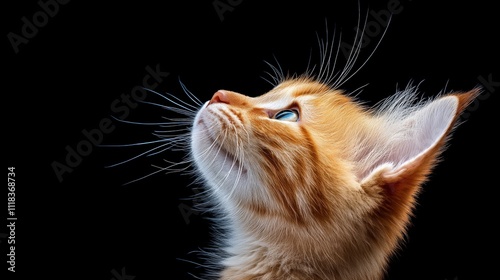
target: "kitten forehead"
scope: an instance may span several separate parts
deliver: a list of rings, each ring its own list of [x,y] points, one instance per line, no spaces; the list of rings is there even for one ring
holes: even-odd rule
[[[293,87],[289,87],[281,88],[278,87],[273,89],[269,92],[261,96],[257,97],[258,106],[264,108],[272,110],[277,110],[285,108],[289,106],[295,99],[293,96],[293,91],[294,91]]]
[[[262,103],[259,104],[260,107],[271,110],[278,110],[286,108],[290,106],[295,100],[296,99],[290,96],[285,96],[287,97],[281,97],[274,100],[269,101]]]
[[[289,81],[280,85],[269,92],[265,94],[259,98],[259,105],[267,109],[273,110],[277,110],[285,108],[289,106],[295,101],[305,99],[309,99],[313,93],[323,93],[327,89],[323,86],[313,82],[310,82],[306,84],[295,82],[297,81]]]

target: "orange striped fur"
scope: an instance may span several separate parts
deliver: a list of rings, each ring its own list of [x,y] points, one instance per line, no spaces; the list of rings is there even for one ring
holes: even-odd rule
[[[195,118],[191,134],[192,154],[200,174],[206,182],[212,197],[223,213],[228,232],[227,240],[223,244],[226,257],[220,262],[224,268],[217,277],[224,280],[280,280],[309,279],[370,280],[382,279],[389,258],[396,249],[404,234],[420,187],[431,171],[459,115],[479,92],[455,93],[439,97],[430,101],[412,102],[415,98],[414,90],[407,89],[377,108],[367,109],[341,91],[309,78],[287,79],[267,93],[254,98],[230,91],[219,90],[200,110]],[[284,121],[273,118],[279,111],[293,109],[299,113],[298,121]]]

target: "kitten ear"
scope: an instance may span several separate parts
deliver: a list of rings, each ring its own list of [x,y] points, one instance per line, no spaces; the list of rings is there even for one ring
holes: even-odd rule
[[[371,165],[369,174],[361,178],[361,185],[366,190],[370,190],[373,186],[377,186],[390,193],[405,196],[412,195],[430,172],[448,135],[453,128],[460,114],[479,93],[478,89],[465,93],[451,94],[437,99],[413,111],[400,120],[391,122],[386,133],[376,139],[373,149],[379,149],[371,162],[365,162],[365,164]]]

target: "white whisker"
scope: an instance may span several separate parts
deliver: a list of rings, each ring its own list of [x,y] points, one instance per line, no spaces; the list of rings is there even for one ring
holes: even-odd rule
[[[263,76],[260,76],[260,78],[261,78],[271,85],[271,86],[275,87],[273,86],[276,86],[276,82],[274,82],[276,81],[272,82]],[[270,73],[266,71],[265,73],[269,75],[270,76],[274,79]]]
[[[191,109],[197,111],[199,106],[197,106],[193,105],[185,101],[170,93],[166,92],[163,94],[167,95],[163,97],[169,98],[167,97],[174,99],[176,102],[175,102],[171,100],[169,101],[179,106],[181,106],[181,105],[179,103],[184,104],[182,106],[185,106],[193,108]],[[198,105],[197,103],[196,105]],[[188,96],[189,98],[189,95]]]
[[[148,153],[148,154],[144,156],[149,157],[150,157],[161,153],[171,149],[172,148],[171,144],[170,146],[167,146],[162,149],[160,149],[157,151]]]
[[[161,128],[181,127],[185,127],[188,130],[192,123],[192,121],[177,121],[171,120],[168,122],[166,122],[162,124],[158,125]]]
[[[163,167],[155,165],[150,165],[153,167],[161,169],[162,171],[166,171],[165,174],[168,174],[181,172],[191,167],[190,161],[179,161],[181,162],[171,163],[169,166]],[[183,164],[188,164],[188,165],[181,168],[178,168],[174,169],[173,167],[180,165],[185,165]]]
[[[127,147],[138,146],[154,144],[163,142],[167,142],[166,141],[165,139],[158,139],[160,140],[155,140],[151,141],[134,143],[124,144],[102,144],[98,146],[101,147],[112,147],[110,148],[119,147]]]
[[[336,51],[335,54],[334,62],[330,72],[326,77],[328,79],[324,80],[325,85],[326,84],[331,84],[332,81],[337,78],[337,77],[340,73],[335,71],[338,59],[338,56],[340,52],[341,42],[342,35],[340,32],[339,37],[339,42],[337,45]],[[334,31],[334,34],[332,38],[332,49],[334,45],[333,41],[335,40],[336,36],[336,28]],[[333,53],[332,54],[333,48],[330,52],[329,56],[331,56]]]
[[[361,48],[362,40],[364,32],[365,34],[365,29],[367,24],[368,16],[368,11],[366,14],[364,22],[363,28],[360,32],[359,28],[361,19],[361,12],[358,8],[358,27],[356,31],[354,40],[353,45],[350,51],[345,65],[339,76],[338,80],[333,83],[333,88],[338,88],[343,82],[346,76],[348,76],[356,61],[359,55]]]
[[[123,186],[131,184],[142,180],[154,175],[163,171],[165,170],[158,170],[153,172],[136,179],[135,179],[123,184]]]
[[[363,63],[363,64],[358,67],[355,71],[346,78],[339,84],[338,83],[339,88],[341,86],[359,72],[370,59],[378,48],[380,44],[385,36],[389,26],[392,18],[392,13],[388,20],[387,25],[387,26],[384,30],[381,36],[373,50],[368,57]]]
[[[161,135],[158,133],[175,133],[180,132],[184,133],[190,130],[189,128],[179,128],[181,129],[164,130],[154,130],[152,134],[154,135],[162,138],[170,136],[168,134],[159,136]]]
[[[181,82],[180,77],[178,80],[183,90],[190,99],[191,100],[197,105],[200,106],[202,106],[204,103],[199,100],[191,91],[189,91],[182,81]]]
[[[150,149],[147,151],[139,154],[126,160],[120,162],[107,166],[106,167],[106,168],[110,168],[118,166],[131,161],[135,159],[137,159],[161,148],[170,146],[173,144],[169,142],[164,144],[163,144],[154,148]]]
[[[153,93],[170,102],[174,104],[180,108],[181,109],[183,109],[189,112],[195,112],[196,109],[197,111],[197,107],[185,102],[186,101],[181,100],[173,95],[169,93],[164,93],[167,94],[165,95],[164,95],[157,92],[153,90],[149,89],[146,88],[146,90]],[[173,97],[171,98],[170,98],[166,96],[167,95]],[[172,99],[178,100],[178,102],[177,102]],[[178,103],[180,102],[181,104]]]
[[[182,122],[191,124],[195,115],[195,114],[192,116],[188,116],[188,118],[182,117],[184,118],[174,118],[164,117],[164,116],[161,118],[169,121],[173,123],[178,123]]]
[[[316,65],[313,65],[311,69],[312,54],[312,47],[310,50],[309,57],[307,65],[306,70],[305,72],[307,77],[313,77],[314,70],[316,69]]]
[[[117,121],[128,124],[141,125],[167,125],[171,123],[165,122],[137,122],[125,120],[118,118],[114,116],[111,116],[111,118],[115,119]]]
[[[172,167],[183,163],[185,162],[179,162],[181,163],[176,163],[166,167],[160,167],[153,165],[152,166],[160,169],[158,170],[157,170],[141,177],[128,182],[122,185],[124,185],[124,186],[129,184],[137,182],[145,179],[161,172],[167,171],[166,173],[168,174]]]
[[[270,63],[266,61],[263,62],[265,63],[270,67],[273,72],[273,74],[267,71],[265,73],[269,75],[274,81],[274,84],[272,85],[276,86],[279,82],[281,78],[280,75],[279,71],[275,66]]]
[[[143,101],[139,101],[142,103],[150,105],[157,106],[163,109],[169,110],[170,111],[188,116],[190,116],[196,113],[196,112],[190,109],[186,109],[173,107],[165,105],[158,104],[153,102]]]
[[[280,82],[284,80],[285,78],[285,76],[282,68],[279,62],[276,57],[276,56],[273,55],[275,61],[278,67],[279,71],[278,81]]]

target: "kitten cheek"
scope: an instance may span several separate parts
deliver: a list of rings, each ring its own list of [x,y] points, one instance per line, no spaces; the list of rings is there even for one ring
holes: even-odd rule
[[[216,129],[219,125],[212,114],[209,111],[207,105],[208,107],[208,101],[198,112],[193,123],[193,127],[191,129],[196,130],[200,133],[197,134],[205,133],[203,134],[209,133],[213,133],[215,127]]]

